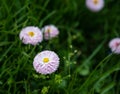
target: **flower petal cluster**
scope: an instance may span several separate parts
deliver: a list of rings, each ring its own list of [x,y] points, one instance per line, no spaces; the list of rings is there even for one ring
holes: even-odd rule
[[[58,28],[56,26],[52,25],[46,25],[46,26],[42,28],[43,33],[44,35],[44,39],[47,40],[51,39],[57,36],[58,36],[59,32]]]
[[[113,53],[118,54],[120,54],[120,38],[113,38],[109,43],[109,47]]]
[[[104,6],[104,0],[86,0],[86,4],[87,8],[94,12],[97,12],[101,10]]]
[[[36,71],[37,72],[43,74],[50,74],[56,71],[59,66],[59,58],[57,54],[55,52],[46,50],[44,51],[43,51],[37,54],[34,59],[33,64],[34,68]]]
[[[20,33],[19,35],[20,39],[20,41],[21,39],[24,44],[28,44],[37,45],[37,44],[42,42],[43,38],[43,35],[41,31],[38,27],[32,26],[28,26],[24,28],[23,28]]]

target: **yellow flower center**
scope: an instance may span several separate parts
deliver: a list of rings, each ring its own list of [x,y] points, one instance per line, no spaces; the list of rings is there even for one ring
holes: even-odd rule
[[[52,31],[48,28],[47,32],[50,33]]]
[[[33,31],[31,31],[27,34],[32,37],[35,35]]]
[[[44,58],[43,61],[44,63],[48,63],[49,62],[49,58]]]
[[[95,4],[98,4],[99,2],[99,0],[93,0],[94,5]]]

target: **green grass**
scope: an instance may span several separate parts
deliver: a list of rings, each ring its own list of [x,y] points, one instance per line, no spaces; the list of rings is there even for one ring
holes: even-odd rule
[[[110,49],[108,47],[108,43],[112,38],[120,36],[120,12],[119,7],[120,9],[120,0],[115,1],[111,0],[105,0],[105,6],[100,12],[96,13],[92,12],[86,8],[84,0],[24,0],[1,0],[0,7],[0,94],[120,94],[120,55],[116,55],[111,53]],[[23,27],[31,25],[36,26],[40,28],[49,24],[53,24],[59,28],[60,32],[59,36],[49,41],[44,41],[40,44],[36,46],[29,45],[25,45],[20,41],[19,37],[19,33]],[[48,75],[43,75],[36,73],[33,67],[33,60],[36,54],[44,50],[50,50],[54,51],[59,55],[60,59],[60,65],[58,69],[55,73]]]

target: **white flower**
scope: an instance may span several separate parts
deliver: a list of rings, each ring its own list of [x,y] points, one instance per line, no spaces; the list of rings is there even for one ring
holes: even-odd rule
[[[120,38],[116,38],[112,39],[109,43],[109,47],[113,53],[118,54],[120,54]]]
[[[32,26],[28,26],[24,28],[21,30],[19,37],[20,35],[20,41],[21,39],[24,44],[29,44],[36,45],[41,42],[42,42],[43,38],[42,32],[41,31],[38,27]]]
[[[91,11],[96,12],[100,11],[104,6],[104,0],[86,0],[86,5]]]
[[[34,68],[36,71],[37,72],[43,74],[50,74],[56,71],[59,65],[59,58],[57,54],[55,52],[46,50],[47,51],[43,51],[37,54],[34,59],[33,64]]]
[[[48,40],[55,37],[59,34],[59,32],[58,28],[53,25],[48,25],[46,26],[45,26],[42,30],[44,34],[44,39]]]

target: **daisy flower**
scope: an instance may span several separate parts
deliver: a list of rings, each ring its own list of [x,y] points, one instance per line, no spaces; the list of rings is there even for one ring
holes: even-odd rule
[[[116,38],[112,39],[109,43],[109,47],[113,53],[118,54],[120,54],[120,38]]]
[[[59,65],[59,58],[57,54],[55,52],[46,50],[47,51],[43,51],[37,54],[34,59],[33,64],[33,66],[36,71],[37,72],[43,74],[50,74],[56,71]]]
[[[58,28],[53,25],[49,25],[45,26],[42,30],[44,34],[44,39],[47,40],[48,40],[55,37],[59,34],[59,32]]]
[[[86,0],[86,5],[88,8],[89,9],[94,12],[97,12],[101,10],[104,6],[104,0]]]
[[[43,38],[43,36],[41,30],[37,27],[33,26],[28,26],[24,28],[23,28],[20,33],[19,38],[20,36],[20,41],[21,39],[24,44],[29,44],[36,45],[41,42],[42,42]]]

